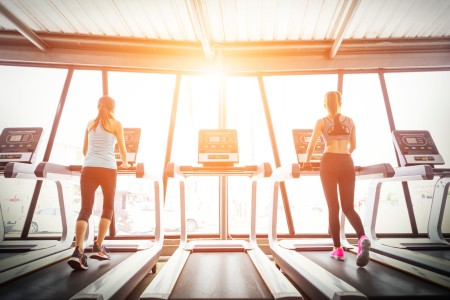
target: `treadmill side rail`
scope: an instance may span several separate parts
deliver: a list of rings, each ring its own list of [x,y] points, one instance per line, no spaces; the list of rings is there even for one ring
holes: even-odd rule
[[[357,299],[368,299],[366,296],[355,288],[305,257],[300,253],[296,251],[282,248],[277,244],[270,247],[276,261],[286,274],[313,299]]]
[[[140,299],[168,299],[185,264],[191,252],[185,250],[181,247],[178,248],[171,257],[166,263],[164,267],[160,270],[158,274],[151,282],[147,287],[140,297]]]
[[[144,250],[138,251],[123,261],[112,269],[70,298],[71,299],[110,299],[114,297],[118,299],[126,298],[145,276],[152,267],[158,260],[161,250],[160,245],[154,244],[151,248]],[[147,263],[142,264],[143,260]],[[149,260],[146,258],[152,258]]]
[[[271,263],[269,259],[259,247],[255,247],[253,250],[247,251],[247,253],[263,279],[274,298],[275,299],[303,299],[302,295],[298,291],[280,271]]]

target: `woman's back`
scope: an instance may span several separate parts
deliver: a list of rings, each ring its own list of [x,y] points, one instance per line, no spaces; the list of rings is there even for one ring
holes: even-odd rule
[[[352,119],[348,117],[343,115],[339,115],[337,119],[332,121],[329,116],[323,118],[322,121],[323,121],[322,125],[321,134],[326,146],[324,152],[337,153],[343,153],[347,154],[350,152],[349,148],[349,144],[356,143],[352,137],[354,137],[354,124]],[[339,119],[339,124],[337,124]]]
[[[105,168],[116,169],[117,165],[114,153],[114,146],[116,142],[116,136],[112,133],[103,129],[101,125],[100,125],[95,128],[90,129],[88,135],[88,150],[84,162],[84,166],[91,167],[101,167]]]

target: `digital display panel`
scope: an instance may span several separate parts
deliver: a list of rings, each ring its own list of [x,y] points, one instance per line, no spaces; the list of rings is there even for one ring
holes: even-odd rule
[[[11,127],[2,129],[0,136],[0,151],[1,155],[0,160],[0,165],[3,166],[9,162],[31,163],[34,162],[36,150],[37,150],[43,130],[41,127]]]
[[[235,129],[199,129],[198,148],[198,162],[202,164],[225,165],[223,164],[232,165],[239,162],[237,132]]]
[[[408,144],[414,144],[418,143],[416,138],[412,137],[407,137],[406,140]]]
[[[439,152],[433,140],[429,131],[425,130],[394,130],[392,133],[393,142],[400,161],[400,166],[425,165],[430,165],[432,166],[446,164],[442,156]]]
[[[22,138],[22,135],[11,135],[9,140],[12,142],[20,142]]]
[[[208,141],[212,143],[217,143],[221,141],[221,140],[219,136],[210,136],[209,138],[208,136]]]

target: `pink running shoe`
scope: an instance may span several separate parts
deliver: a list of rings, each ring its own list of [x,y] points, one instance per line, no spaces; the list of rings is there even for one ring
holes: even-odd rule
[[[344,255],[344,251],[342,247],[340,247],[335,249],[330,252],[330,257],[337,260],[342,261],[346,260],[345,259]]]
[[[357,266],[362,267],[366,266],[369,262],[370,258],[369,250],[370,252],[371,243],[367,236],[363,235],[358,241],[358,249],[356,261]]]

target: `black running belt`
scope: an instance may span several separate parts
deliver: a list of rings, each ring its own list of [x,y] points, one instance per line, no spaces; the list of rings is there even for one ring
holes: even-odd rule
[[[123,252],[125,253],[116,252],[111,254],[111,260],[107,260],[101,261],[89,258],[90,253],[86,252],[88,259],[89,270],[74,270],[67,264],[67,260],[62,261],[45,268],[32,273],[24,277],[15,280],[0,286],[0,294],[2,299],[68,299],[113,268],[133,253],[131,252]]]
[[[399,243],[403,246],[408,249],[413,250],[421,250],[419,249],[428,250],[436,249],[445,250],[450,250],[450,245],[446,245],[441,243],[431,243],[433,242],[427,243],[421,243],[408,242],[404,243]]]
[[[228,298],[241,299],[273,299],[273,297],[247,254],[243,252],[203,252],[201,253],[191,253],[169,299],[197,299],[201,298],[212,299],[224,299]]]
[[[373,261],[370,261],[366,267],[360,268],[356,266],[356,255],[349,252],[345,252],[345,262],[335,260],[329,257],[329,251],[302,251],[301,254],[336,276],[350,284],[371,299],[391,298],[400,299],[450,299],[450,290],[432,284],[410,275]]]
[[[428,250],[422,249],[424,250],[415,250],[415,252],[416,252],[428,255],[434,257],[448,260],[449,262],[450,260],[450,250],[446,250],[436,249]],[[450,278],[449,279],[450,281]]]

